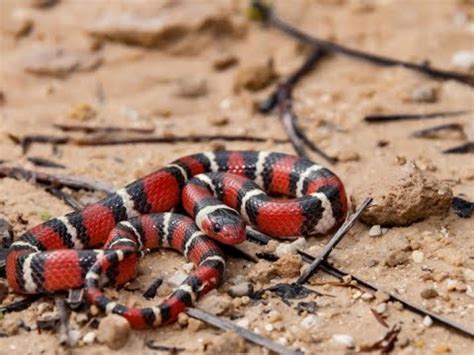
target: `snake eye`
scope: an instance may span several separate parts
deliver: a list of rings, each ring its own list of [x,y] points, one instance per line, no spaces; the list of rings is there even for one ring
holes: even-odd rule
[[[222,225],[218,223],[214,223],[213,226],[213,230],[215,233],[219,233],[222,229]]]

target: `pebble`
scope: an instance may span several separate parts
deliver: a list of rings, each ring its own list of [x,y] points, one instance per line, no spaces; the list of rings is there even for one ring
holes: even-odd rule
[[[375,309],[378,314],[384,314],[387,309],[387,304],[385,303],[380,303]]]
[[[431,317],[429,316],[425,316],[423,320],[423,325],[426,327],[430,327],[433,323],[433,321]]]
[[[426,85],[428,86],[422,86],[418,87],[414,90],[412,92],[410,96],[410,100],[414,102],[433,103],[437,101],[438,97],[438,92],[437,88],[431,85]]]
[[[205,297],[201,299],[200,303],[200,307],[205,310],[216,315],[220,315],[224,313],[232,307],[232,299],[228,295],[224,294],[220,294],[214,290],[209,292]]]
[[[89,319],[88,315],[85,313],[78,313],[76,317],[76,322],[80,325],[86,324]]]
[[[183,283],[184,281],[188,276],[187,274],[178,271],[177,273],[167,279],[167,283],[172,287],[177,287]]]
[[[420,251],[416,250],[415,249],[412,253],[412,260],[416,263],[421,263],[423,261],[424,257],[424,253]]]
[[[96,117],[97,113],[95,109],[90,105],[85,103],[81,103],[76,105],[71,108],[67,115],[69,119],[80,121],[86,121]]]
[[[452,64],[458,67],[463,69],[468,70],[474,69],[474,51],[461,50],[453,54],[452,59]]]
[[[244,328],[248,329],[250,324],[250,323],[249,319],[245,318],[242,318],[236,321],[236,325],[237,325]]]
[[[88,332],[83,336],[82,341],[86,344],[92,344],[94,342],[96,337],[96,333],[92,331]]]
[[[376,297],[373,294],[369,293],[364,293],[363,295],[362,293],[361,299],[365,301],[370,301],[374,299]]]
[[[377,291],[375,294],[376,301],[380,303],[389,301],[390,300],[390,296],[386,293],[381,291]]]
[[[305,329],[309,329],[319,327],[321,324],[319,317],[313,314],[309,314],[311,315],[307,315],[301,322],[301,326],[305,328]]]
[[[192,78],[184,78],[178,81],[178,86],[175,93],[178,96],[186,98],[196,98],[204,96],[208,93],[208,89],[207,82],[204,78],[196,78],[190,77]]]
[[[2,303],[4,299],[8,296],[9,292],[8,285],[6,282],[6,281],[1,280],[0,283],[0,303]]]
[[[278,76],[274,69],[273,60],[269,59],[266,63],[240,67],[235,76],[234,81],[234,92],[239,93],[243,89],[250,91],[258,91],[265,88],[278,78]]]
[[[188,327],[187,329],[191,332],[196,332],[204,328],[205,324],[201,321],[193,318],[189,318],[188,323]]]
[[[382,235],[382,229],[380,225],[373,225],[370,229],[368,233],[369,236],[372,237],[377,237]]]
[[[231,297],[251,296],[253,293],[254,288],[252,283],[248,282],[242,282],[229,288],[228,293]]]
[[[0,322],[1,328],[6,334],[10,336],[18,334],[18,331],[20,327],[21,322],[17,319],[4,319]]]
[[[182,268],[187,274],[191,273],[191,272],[194,268],[195,267],[194,263],[190,262],[192,263],[185,263],[182,267]]]
[[[91,305],[89,309],[90,314],[93,316],[97,316],[99,314],[99,310],[97,306],[95,305]]]
[[[336,334],[332,336],[332,340],[336,343],[343,345],[348,348],[352,348],[356,345],[355,344],[353,337],[349,335],[343,334]]]
[[[274,330],[273,326],[270,324],[266,324],[265,323],[264,328],[267,332],[270,332]]]
[[[112,314],[102,319],[100,322],[97,333],[97,338],[99,342],[107,344],[108,347],[114,350],[117,350],[123,347],[127,342],[130,335],[131,329],[129,322],[124,318],[118,315]]]
[[[72,347],[76,346],[79,342],[81,338],[81,331],[77,329],[71,329],[69,332],[69,346]]]
[[[385,264],[391,267],[395,267],[395,266],[404,264],[408,262],[408,258],[407,253],[402,250],[396,250],[392,252],[385,258]]]
[[[436,297],[439,295],[437,291],[433,288],[431,286],[430,288],[426,288],[422,290],[420,294],[423,299],[431,299]]]
[[[302,257],[300,255],[292,254],[286,254],[278,259],[273,265],[275,271],[279,276],[289,278],[295,277],[299,276],[301,267],[302,267],[303,263]]]
[[[210,125],[218,127],[227,125],[229,122],[229,118],[225,116],[210,116],[208,119],[208,121]]]
[[[280,312],[276,310],[273,310],[269,312],[267,316],[268,320],[272,323],[274,323],[281,320],[282,318],[282,317]]]
[[[181,326],[187,326],[189,321],[189,316],[185,313],[183,312],[178,315],[177,323]]]
[[[473,287],[469,285],[466,288],[466,292],[465,292],[468,297],[474,298],[474,287]]]
[[[260,260],[250,269],[249,276],[249,277],[252,281],[265,283],[267,282],[276,276],[276,273],[272,264],[265,260]]]
[[[295,254],[297,251],[297,249],[303,249],[307,246],[307,241],[303,238],[299,238],[294,241],[290,243],[280,243],[278,246],[275,251],[275,255],[279,257],[281,257],[288,254]]]

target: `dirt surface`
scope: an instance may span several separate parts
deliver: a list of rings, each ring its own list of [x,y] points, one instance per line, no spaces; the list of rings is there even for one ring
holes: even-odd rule
[[[270,150],[292,153],[290,144],[274,144],[273,139],[286,137],[277,117],[255,114],[254,103],[264,98],[274,86],[242,85],[242,76],[273,61],[272,73],[262,76],[270,82],[293,71],[306,57],[300,46],[282,34],[248,21],[242,13],[247,1],[113,1],[62,1],[50,7],[37,7],[38,1],[2,1],[1,5],[0,158],[10,164],[33,168],[27,157],[48,158],[66,166],[66,170],[42,169],[47,171],[92,177],[119,187],[184,155],[216,148]],[[402,68],[383,68],[336,55],[323,61],[295,90],[295,107],[307,135],[323,149],[344,159],[330,168],[340,176],[352,198],[368,187],[374,192],[382,179],[386,188],[388,180],[411,163],[457,195],[474,201],[474,167],[471,154],[446,156],[442,151],[466,141],[466,136],[445,136],[431,140],[409,137],[412,131],[448,122],[460,122],[472,141],[472,114],[451,118],[370,125],[362,121],[365,113],[406,113],[474,109],[474,92],[470,87],[451,81],[438,82]],[[378,295],[374,298],[353,287],[333,286],[334,279],[320,272],[307,286],[324,294],[291,301],[290,307],[272,294],[257,302],[241,297],[232,299],[226,292],[234,283],[250,280],[256,289],[277,283],[294,281],[294,268],[302,261],[294,257],[279,262],[276,267],[286,271],[285,261],[293,272],[270,275],[270,261],[256,264],[230,257],[225,284],[197,304],[282,343],[309,353],[347,353],[380,340],[388,330],[377,321],[371,310],[378,311],[389,326],[399,323],[402,329],[395,346],[395,353],[443,353],[468,354],[474,347],[474,341],[433,323]],[[474,327],[474,241],[473,222],[444,209],[440,214],[403,227],[380,228],[358,223],[331,256],[331,261],[337,266],[467,326]],[[407,0],[354,1],[348,0],[274,1],[277,10],[285,19],[308,32],[358,49],[417,62],[428,60],[435,67],[463,70],[452,57],[460,51],[474,52],[474,13],[471,1]],[[7,135],[61,134],[52,123],[123,126],[154,129],[156,135],[215,134],[249,134],[269,137],[266,143],[223,142],[163,145],[144,144],[95,147],[59,146],[55,152],[49,145],[34,144],[26,155]],[[239,350],[262,354],[268,351],[226,333],[183,318],[180,323],[150,331],[132,331],[122,353],[153,353],[144,345],[147,340],[191,352],[228,353]],[[12,223],[16,235],[49,218],[67,213],[71,209],[58,199],[27,182],[4,178],[0,180],[0,212]],[[25,311],[5,315],[0,322],[1,334],[12,333],[0,339],[0,353],[52,354],[68,352],[60,346],[55,332],[13,328],[19,318],[31,327],[54,302],[46,297]],[[157,275],[167,279],[188,270],[179,254],[161,251],[143,259],[137,284],[143,291]],[[95,330],[74,312],[72,322],[80,341],[71,353],[107,353],[113,350],[84,335]],[[127,304],[149,305],[160,300],[144,301],[140,291],[108,290],[110,295]],[[330,237],[310,238],[306,249],[316,256]],[[314,315],[294,309],[300,301],[317,303]],[[99,194],[74,193],[84,204],[99,199]],[[10,293],[2,303],[7,304],[19,297]],[[254,280],[249,277],[261,271],[264,277]]]

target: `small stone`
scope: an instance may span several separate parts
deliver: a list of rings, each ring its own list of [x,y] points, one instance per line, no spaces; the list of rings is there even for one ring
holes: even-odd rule
[[[242,282],[229,288],[228,293],[231,297],[251,296],[253,293],[254,288],[252,283],[248,282]]]
[[[97,316],[99,314],[99,310],[97,306],[95,305],[91,305],[89,309],[90,314],[93,316]]]
[[[270,59],[267,63],[263,64],[259,64],[250,66],[241,67],[236,74],[234,80],[234,92],[239,93],[243,89],[250,91],[258,91],[265,88],[278,78],[278,76],[274,68],[273,60]]]
[[[372,237],[377,237],[382,235],[382,230],[380,225],[375,225],[371,227],[368,233],[369,236]]]
[[[430,287],[431,288],[426,288],[422,290],[420,294],[423,299],[431,299],[436,297],[440,295],[438,293],[435,289]]]
[[[276,310],[273,310],[269,312],[267,316],[268,320],[272,323],[274,323],[281,320],[282,318],[282,317],[280,312]]]
[[[184,78],[178,81],[178,86],[175,92],[176,96],[179,96],[185,98],[196,98],[204,96],[208,93],[207,81],[203,78],[198,78],[193,77],[189,78]]]
[[[450,353],[451,351],[450,347],[448,345],[444,344],[441,343],[436,346],[434,350],[435,354],[443,354]]]
[[[68,344],[69,346],[74,347],[78,344],[81,339],[81,331],[78,329],[72,329],[69,331]],[[64,342],[66,341],[65,337],[63,340],[61,336],[59,341]]]
[[[184,281],[188,276],[188,275],[179,271],[167,279],[167,283],[172,287],[177,287],[183,283]]]
[[[272,325],[270,324],[265,324],[264,327],[265,331],[270,332],[272,332],[274,329]]]
[[[178,315],[177,323],[181,326],[184,327],[188,325],[189,320],[189,316],[185,313],[183,312]]]
[[[88,322],[89,318],[87,314],[85,313],[78,313],[76,317],[76,321],[79,325],[83,325]]]
[[[194,333],[204,328],[205,326],[205,324],[201,321],[194,318],[189,318],[188,323],[188,328],[187,328],[190,332]]]
[[[208,122],[213,126],[218,126],[216,127],[228,125],[227,124],[229,123],[229,118],[224,116],[211,116],[208,118]]]
[[[265,283],[276,276],[276,273],[273,264],[272,264],[267,261],[263,260],[259,260],[256,264],[254,264],[249,273],[249,277],[252,281]]]
[[[474,51],[472,51],[462,50],[455,53],[453,55],[451,60],[453,65],[465,70],[470,70],[474,69]]]
[[[279,258],[287,254],[295,254],[297,251],[297,249],[303,249],[307,246],[307,241],[303,238],[299,238],[294,241],[290,243],[280,243],[276,249],[275,252],[275,256],[276,254]]]
[[[408,257],[407,253],[401,250],[396,250],[392,252],[385,258],[385,265],[387,265],[391,267],[394,267],[398,265],[402,265],[408,262]]]
[[[447,282],[447,290],[451,292],[454,291],[458,290],[457,289],[458,284],[456,280],[450,279],[448,279]]]
[[[212,67],[217,71],[222,71],[227,69],[238,64],[238,59],[235,55],[227,53],[224,53],[215,58],[212,63]]]
[[[92,344],[95,340],[96,336],[95,332],[91,331],[89,332],[88,332],[83,336],[82,341],[86,344]]]
[[[414,102],[432,103],[437,101],[438,97],[438,91],[436,87],[431,85],[425,85],[427,86],[422,86],[418,87],[414,90],[412,92],[410,96],[410,100]]]
[[[469,285],[467,285],[466,290],[466,292],[465,292],[468,297],[474,298],[474,287],[473,287]]]
[[[355,344],[353,337],[349,335],[343,334],[334,334],[331,339],[335,342],[335,343],[343,345],[348,348],[352,348],[356,345]]]
[[[8,295],[9,293],[8,285],[6,281],[0,280],[0,305]]]
[[[377,265],[378,265],[379,262],[377,260],[373,259],[368,259],[366,265],[369,267],[373,267]]]
[[[97,337],[99,342],[107,344],[108,347],[114,350],[117,350],[123,347],[127,342],[130,334],[131,328],[129,322],[124,318],[120,316],[115,314],[111,314],[102,319],[100,322],[97,333]]]
[[[413,250],[418,250],[421,246],[419,242],[414,240],[410,241],[410,248]],[[412,256],[413,258],[413,255]]]
[[[424,253],[418,250],[414,250],[412,253],[412,259],[415,263],[419,263],[423,262],[424,257]]]
[[[365,301],[370,301],[374,299],[376,297],[372,294],[367,292],[362,294],[361,299]]]
[[[375,309],[375,311],[379,314],[384,314],[387,309],[387,304],[385,303],[380,303]]]
[[[194,263],[190,262],[192,263],[185,263],[182,267],[182,268],[187,274],[191,273],[191,272],[194,268],[195,267]]]
[[[433,321],[431,317],[429,316],[425,316],[423,320],[423,325],[428,328],[429,327],[433,324]]]
[[[317,316],[314,314],[308,314],[301,322],[301,326],[308,330],[310,329],[319,327],[321,325],[321,321],[318,316]]]
[[[386,293],[381,291],[377,291],[375,294],[375,297],[378,303],[386,302],[390,300],[390,296]]]
[[[302,256],[293,254],[288,254],[281,257],[275,262],[273,264],[275,270],[278,275],[282,277],[290,278],[299,276],[301,267],[303,263]]]
[[[236,325],[237,325],[244,328],[248,329],[250,324],[250,323],[249,319],[245,318],[242,318],[236,321]]]

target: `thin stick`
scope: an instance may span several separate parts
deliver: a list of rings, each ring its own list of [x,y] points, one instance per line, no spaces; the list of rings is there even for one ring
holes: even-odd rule
[[[368,53],[363,51],[350,48],[328,41],[323,40],[310,35],[300,30],[281,19],[276,15],[271,7],[258,0],[252,2],[253,9],[259,14],[261,19],[267,24],[304,43],[319,47],[328,52],[338,53],[355,58],[367,61],[382,66],[400,66],[429,76],[438,79],[445,80],[449,79],[464,83],[474,87],[474,76],[457,72],[444,70],[433,68],[426,64],[418,64],[406,61],[399,60],[383,56]]]
[[[364,117],[364,120],[369,123],[381,123],[397,121],[412,120],[419,120],[439,118],[458,116],[465,115],[474,112],[469,110],[460,110],[458,111],[448,111],[434,112],[418,114],[390,114],[382,115],[384,114],[376,115],[368,115]]]
[[[43,297],[45,295],[38,294],[34,294],[26,297],[16,302],[6,305],[4,305],[0,306],[0,314],[3,313],[8,313],[21,311],[28,308],[32,305],[32,303],[39,299]]]
[[[356,211],[355,213],[350,216],[338,230],[333,237],[318,256],[298,279],[296,283],[300,284],[304,283],[314,274],[321,264],[321,263],[325,261],[332,251],[342,239],[346,234],[353,226],[364,210],[369,206],[372,201],[372,198],[367,198]]]
[[[474,141],[470,141],[468,142],[463,144],[443,151],[444,154],[460,154],[473,153],[474,151]]]
[[[50,184],[54,186],[63,186],[78,190],[83,189],[91,191],[97,191],[109,193],[113,193],[114,189],[107,184],[78,176],[53,174],[29,170],[19,167],[14,167],[0,166],[0,178],[7,177],[19,180],[36,181],[45,184]]]
[[[195,308],[187,308],[186,312],[189,316],[205,322],[222,330],[228,331],[232,331],[251,342],[266,348],[278,354],[288,354],[299,355],[303,353],[301,351],[292,349],[274,342],[271,340],[242,327],[239,326],[230,321],[218,317],[208,312]]]
[[[27,160],[30,161],[33,165],[41,167],[56,168],[64,169],[67,168],[63,165],[47,159],[36,157],[28,157]]]
[[[69,323],[69,314],[66,308],[65,300],[63,295],[56,295],[55,298],[55,305],[58,310],[59,320],[60,320],[59,337],[61,345],[65,345],[69,347],[74,345],[71,337]]]
[[[54,187],[48,186],[41,184],[41,186],[45,188],[45,190],[61,200],[71,207],[75,210],[79,210],[83,208],[85,206],[84,205],[70,194],[65,192],[60,189]]]
[[[380,291],[386,293],[391,299],[402,303],[405,307],[414,312],[426,316],[430,316],[435,321],[443,325],[458,331],[465,335],[468,335],[474,338],[474,330],[456,322],[434,313],[403,298],[397,294],[392,292],[388,292],[373,284],[357,276],[345,272],[329,264],[324,260],[320,266],[321,270],[341,280],[346,276],[350,275],[352,279],[356,281],[360,284],[374,291]],[[312,262],[317,258],[301,250],[297,250],[306,262]]]
[[[444,131],[463,132],[463,125],[462,125],[458,123],[447,123],[449,124],[444,124],[435,126],[420,130],[415,131],[411,134],[413,137],[422,138],[431,138],[436,137],[436,134]]]
[[[79,125],[74,125],[55,123],[53,126],[65,132],[73,132],[96,133],[114,133],[121,132],[138,133],[147,134],[155,132],[155,128],[141,128],[129,127],[107,126],[101,126]]]

